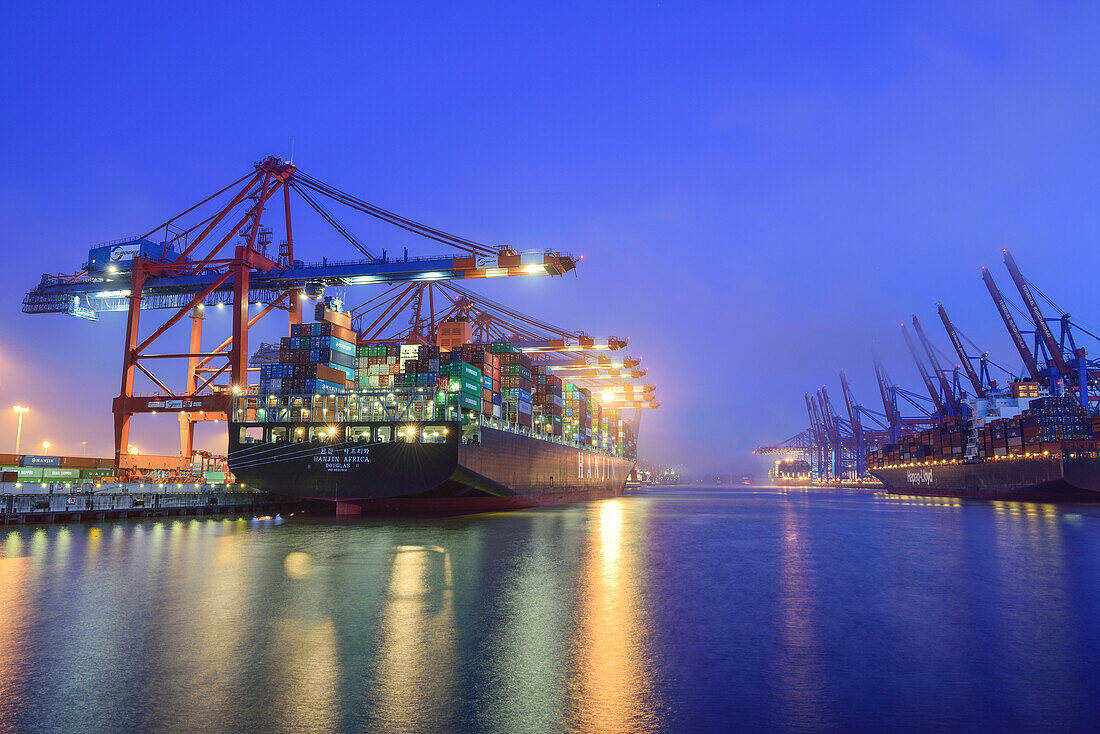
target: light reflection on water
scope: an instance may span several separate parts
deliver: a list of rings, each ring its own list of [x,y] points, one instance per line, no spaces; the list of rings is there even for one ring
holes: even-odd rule
[[[590,533],[590,544],[583,562],[580,583],[581,596],[578,628],[574,643],[577,668],[570,686],[573,713],[572,728],[581,732],[631,732],[652,730],[654,723],[651,697],[652,673],[647,667],[645,646],[647,634],[640,605],[635,539],[624,539],[624,535],[645,528],[642,523],[624,528],[627,500],[615,499],[589,505],[596,531]],[[628,511],[637,512],[637,506]]]
[[[454,719],[456,626],[449,554],[445,549],[437,547],[399,546],[394,549],[387,599],[380,626],[380,659],[375,678],[371,683],[378,703],[377,719],[372,727],[384,732],[431,731]]]
[[[782,717],[784,728],[803,731],[811,729],[816,722],[824,724],[827,714],[824,685],[822,653],[815,616],[818,612],[814,607],[814,572],[811,553],[805,538],[805,530],[801,526],[804,520],[790,502],[785,502],[782,511],[779,576],[781,617],[780,628],[783,650],[780,672],[783,683],[781,690],[785,699]]]
[[[1100,508],[784,489],[677,490],[559,508],[439,520],[373,520],[345,523],[292,519],[282,525],[221,518],[9,530],[0,535],[0,731],[460,731],[517,732],[949,730],[1088,730],[1100,720],[1095,694],[1100,679]]]

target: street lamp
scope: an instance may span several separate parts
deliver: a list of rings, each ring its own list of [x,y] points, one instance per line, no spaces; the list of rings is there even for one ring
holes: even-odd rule
[[[48,455],[48,451],[50,446],[51,445],[49,441],[44,441],[42,444],[44,452],[44,454]]]
[[[23,419],[23,414],[29,411],[29,408],[18,405],[13,406],[13,410],[17,413],[18,417],[17,431],[15,445],[15,454],[19,455],[20,451],[21,428]]]

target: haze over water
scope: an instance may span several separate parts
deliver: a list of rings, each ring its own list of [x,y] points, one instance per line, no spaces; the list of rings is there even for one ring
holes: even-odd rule
[[[1096,730],[1100,709],[1100,507],[978,502],[808,490],[656,488],[620,499],[526,512],[434,520],[374,520],[340,523],[294,517],[284,522],[188,519],[6,530],[0,538],[0,731],[484,731],[488,732],[759,731]]]

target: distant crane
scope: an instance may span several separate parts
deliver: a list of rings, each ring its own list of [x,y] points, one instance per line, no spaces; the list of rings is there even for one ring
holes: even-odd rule
[[[1023,361],[1024,367],[1031,379],[1037,381],[1042,379],[1035,357],[1027,344],[1010,311],[1007,303],[987,268],[982,267],[981,271],[983,280],[1018,352]]]
[[[913,357],[920,375],[931,398],[934,402],[937,412],[943,414],[945,411],[944,403],[939,392],[933,383],[924,364],[924,360],[915,345],[904,323],[901,326],[902,334],[909,350]]]
[[[986,365],[986,354],[980,356],[980,365],[982,370],[982,377],[975,372],[972,363],[963,346],[958,333],[949,318],[942,304],[937,304],[938,313],[960,360],[960,364],[966,373],[977,397],[983,399],[987,397],[986,387],[983,383],[983,377],[988,378],[988,369]]]
[[[1014,383],[1018,376],[990,359],[989,354],[964,336],[955,326],[942,303],[937,303],[937,312],[960,363],[954,370],[944,369],[917,316],[911,318],[916,341],[903,323],[900,329],[927,392],[927,398],[908,391],[890,381],[878,355],[874,355],[875,376],[883,408],[882,414],[872,414],[853,400],[845,374],[840,373],[848,418],[834,416],[824,388],[805,398],[811,429],[798,435],[816,456],[821,476],[851,473],[843,458],[838,466],[835,458],[851,451],[862,455],[869,445],[892,443],[924,426],[935,425],[948,416],[964,416],[970,409],[959,375],[961,369],[978,400],[1005,393],[990,376],[990,364],[1005,373]],[[1034,323],[1034,331],[1021,331],[1009,309],[1016,307],[1005,298],[987,268],[981,268],[982,278],[1024,364],[1025,376],[1044,385],[1055,397],[1069,389],[1093,415],[1100,398],[1100,361],[1089,360],[1084,349],[1078,345],[1076,334],[1083,334],[1100,341],[1100,335],[1075,323],[1067,312],[1055,319],[1044,318],[1035,294],[1060,311],[1053,301],[1025,279],[1008,250],[1003,251],[1005,264],[1026,306],[1025,316]],[[882,431],[867,431],[863,418],[881,424]],[[917,413],[904,418],[899,407],[904,402]],[[1058,321],[1061,332],[1056,340],[1049,323]],[[1034,348],[1030,348],[1024,334],[1035,334]],[[964,340],[979,353],[972,357],[964,345]]]
[[[949,413],[953,415],[958,415],[960,411],[960,403],[954,387],[946,378],[946,373],[940,365],[932,345],[925,333],[917,317],[913,314],[912,321],[915,331],[927,355],[932,368],[939,381]]]
[[[1047,354],[1057,372],[1065,377],[1070,377],[1070,370],[1062,354],[1061,347],[1054,338],[1044,317],[1030,289],[1010,253],[1007,249],[1002,251],[1005,264],[1030,316],[1036,328],[1038,334],[1046,348]]]

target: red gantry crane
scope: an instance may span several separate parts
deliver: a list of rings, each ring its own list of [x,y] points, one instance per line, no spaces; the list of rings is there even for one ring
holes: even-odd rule
[[[548,250],[520,252],[507,245],[489,246],[430,227],[376,206],[313,177],[281,158],[269,157],[254,164],[251,171],[137,238],[93,247],[82,269],[70,275],[46,275],[24,298],[24,313],[63,313],[94,321],[101,312],[126,311],[120,394],[114,401],[116,462],[122,476],[134,461],[127,453],[131,419],[135,414],[177,414],[181,423],[181,464],[188,463],[193,452],[193,421],[226,419],[233,394],[248,391],[248,334],[255,325],[275,310],[287,312],[289,325],[300,324],[302,300],[321,298],[326,287],[404,283],[408,293],[424,294],[418,285],[446,280],[529,275],[560,275],[575,268],[576,260],[570,255]],[[335,204],[456,250],[448,256],[391,258],[368,249],[327,207]],[[291,199],[313,211],[359,254],[361,259],[307,263],[296,258]],[[214,347],[203,347],[203,310],[211,306],[230,308],[231,332]],[[191,320],[189,349],[157,351],[156,346],[170,328],[189,316]],[[185,363],[182,386],[173,386],[159,366],[172,361]],[[149,334],[142,333],[141,312],[153,309],[168,311]],[[156,393],[143,395],[134,389],[137,377],[147,379]],[[280,244],[274,249],[275,228],[281,231]]]

